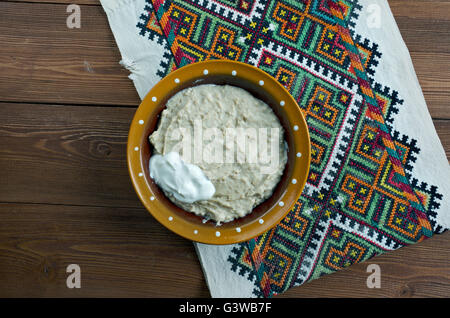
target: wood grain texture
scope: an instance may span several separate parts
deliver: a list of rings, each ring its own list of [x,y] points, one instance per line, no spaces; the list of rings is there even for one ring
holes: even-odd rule
[[[36,3],[57,4],[63,4],[67,5],[71,4],[84,5],[89,5],[100,6],[100,0],[79,0],[75,1],[71,0],[2,0],[5,2],[27,3]]]
[[[165,229],[142,208],[86,207],[62,205],[22,204],[0,204],[0,274],[0,297],[187,297],[205,297],[209,296],[192,242],[186,240]],[[66,267],[70,264],[78,264],[81,269],[81,289],[69,289],[66,285]]]
[[[87,207],[60,205],[30,204],[0,204],[0,215],[2,219],[0,226],[0,297],[208,297],[208,291],[192,243],[179,237],[161,226],[142,208]],[[424,242],[382,255],[334,274],[326,276],[302,286],[293,288],[279,297],[432,297],[437,296],[450,297],[448,269],[450,265],[449,232]],[[82,289],[68,289],[65,284],[67,276],[66,267],[73,263],[81,265]],[[381,289],[369,289],[366,284],[368,264],[378,264],[381,269]]]
[[[126,164],[125,151],[128,129],[139,99],[126,71],[119,65],[120,55],[98,0],[80,0],[82,15],[82,29],[69,30],[66,26],[68,0],[9,0],[0,2],[0,214],[0,297],[208,297],[209,293],[192,243],[175,235],[156,222],[141,205],[130,183]],[[339,272],[290,290],[279,297],[450,297],[450,233],[445,233],[415,245],[382,255]],[[450,1],[424,0],[411,1],[389,0],[390,5],[409,50],[435,126],[447,155],[450,160]],[[73,262],[82,267],[82,289],[72,291],[66,287],[66,266]],[[381,289],[366,288],[367,264],[380,264],[382,274]]]
[[[447,157],[450,162],[450,121],[446,120],[434,120],[434,125],[442,144],[447,156]]]
[[[142,207],[131,185],[126,164],[126,145],[129,125],[134,113],[134,108],[110,107],[55,105],[0,103],[0,145],[0,170],[4,172],[0,182],[0,202],[33,203],[43,203],[119,207]],[[450,150],[450,120],[436,120],[435,125],[438,133],[441,137],[445,149]]]
[[[325,276],[301,286],[292,288],[278,297],[396,297],[450,297],[450,276],[449,272],[450,260],[450,252],[449,245],[450,233],[445,233],[426,241],[377,256],[365,262],[353,265],[347,269]],[[367,268],[369,264],[376,264],[380,266],[381,278],[381,288],[368,288],[366,282],[369,275]]]
[[[431,116],[435,118],[448,119],[450,118],[450,54],[446,53],[437,53],[411,52],[411,57],[413,61],[417,75],[425,97]],[[445,75],[440,78],[440,74]],[[446,74],[448,71],[448,77]]]
[[[31,3],[11,2],[0,2],[0,44],[0,54],[3,58],[0,62],[0,95],[4,101],[36,102],[74,104],[93,104],[135,106],[139,104],[139,99],[132,83],[127,77],[128,72],[119,65],[120,55],[108,25],[106,17],[98,2],[93,1],[90,6],[81,4],[82,20],[82,28],[69,30],[66,26],[66,12],[67,2],[63,0],[56,0],[51,3],[36,0]],[[450,53],[450,3],[446,1],[414,1],[411,11],[399,0],[389,2],[410,52],[432,116],[438,118],[450,118],[450,112],[446,111],[450,105],[449,91],[450,77],[449,57]],[[20,33],[16,32],[17,28],[21,29]]]
[[[450,1],[429,1],[418,0],[406,2],[402,0],[388,0],[389,4],[394,15],[402,36],[410,52],[413,63],[427,103],[431,116],[435,118],[450,118],[450,7]]]
[[[81,6],[81,29],[68,29],[66,25],[66,5],[31,3],[0,2],[0,57],[0,95],[2,101],[36,102],[66,104],[82,104],[127,105],[135,107],[141,102],[132,83],[127,77],[129,73],[118,64],[121,59],[105,14],[100,6]]]
[[[151,217],[142,207],[130,184],[125,162],[125,149],[128,129],[134,110],[129,108],[113,107],[45,105],[2,103],[0,109],[0,145],[0,169],[5,177],[0,179],[0,201],[15,202],[0,204],[0,215],[2,219],[0,226],[0,296],[81,296],[129,296],[194,297],[208,294],[192,244],[168,231]],[[423,296],[442,295],[448,292],[449,260],[448,233],[418,245],[380,256],[366,263],[375,262],[381,266],[387,287],[376,290],[366,288],[365,263],[289,291],[285,297],[324,296],[328,297],[359,296],[375,297],[407,295]],[[65,287],[65,268],[70,262],[83,266],[83,289],[73,292]],[[446,149],[450,149],[450,120],[436,120],[435,124]],[[187,271],[179,281],[173,277],[181,277],[178,266]],[[425,259],[433,259],[432,263],[425,264]],[[406,267],[414,272],[404,273]],[[21,286],[27,286],[27,292],[23,291]],[[177,252],[185,257],[176,257]]]

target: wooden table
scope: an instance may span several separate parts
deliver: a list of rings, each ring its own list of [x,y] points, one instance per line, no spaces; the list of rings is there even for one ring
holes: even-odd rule
[[[0,297],[110,297],[209,297],[202,271],[192,243],[171,233],[154,220],[142,206],[132,188],[127,172],[125,152],[128,127],[135,110],[140,101],[126,70],[119,65],[120,56],[104,13],[97,0],[17,0],[0,1]],[[450,232],[415,245],[403,248],[288,291],[284,297],[339,297],[450,296]],[[411,1],[391,0],[391,5],[404,38],[408,46],[434,122],[448,155],[450,151],[450,0],[425,0]],[[81,5],[81,28],[69,30],[66,26],[66,5],[73,2]],[[381,265],[382,285],[380,289],[366,288],[366,268],[371,262]],[[71,263],[79,264],[82,272],[81,289],[67,289],[66,284],[66,267]]]

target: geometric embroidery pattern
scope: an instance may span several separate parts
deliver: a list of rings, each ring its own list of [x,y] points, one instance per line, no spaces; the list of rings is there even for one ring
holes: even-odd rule
[[[305,115],[311,138],[311,166],[306,186],[299,200],[279,225],[249,242],[235,245],[228,259],[231,269],[255,283],[254,295],[267,297],[380,254],[422,240],[425,236],[417,213],[424,210],[434,231],[443,231],[435,221],[436,211],[442,198],[437,189],[411,177],[415,157],[420,151],[415,141],[392,130],[393,117],[403,102],[395,91],[374,82],[373,77],[381,54],[377,45],[354,34],[353,28],[360,7],[357,0],[340,0],[344,24],[348,26],[375,99],[394,144],[388,149],[378,124],[370,115],[363,90],[352,66],[352,52],[347,49],[327,0],[172,0],[148,0],[140,21],[137,26],[141,35],[165,44],[167,51],[158,74],[163,77],[177,67],[208,59],[229,59],[249,63],[269,73],[288,89]],[[412,204],[409,196],[405,192],[405,181],[415,194],[420,206]],[[400,177],[398,171],[399,164],[406,171],[406,181]],[[390,152],[392,147],[396,151],[394,163]],[[260,258],[255,263],[254,254]]]

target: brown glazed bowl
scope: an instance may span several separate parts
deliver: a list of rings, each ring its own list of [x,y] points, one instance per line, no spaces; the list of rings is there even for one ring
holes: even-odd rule
[[[278,224],[292,208],[300,196],[307,179],[310,163],[310,138],[305,119],[295,100],[283,86],[267,73],[248,64],[225,60],[212,60],[188,65],[172,72],[154,86],[142,102],[136,112],[130,128],[127,147],[127,159],[130,176],[135,189],[140,199],[149,212],[163,225],[177,234],[194,241],[209,244],[231,244],[248,240],[263,233]],[[288,147],[288,160],[282,178],[271,197],[256,207],[246,216],[218,226],[212,221],[204,222],[203,218],[178,207],[169,200],[149,176],[149,160],[152,154],[152,148],[147,138],[157,127],[159,116],[166,104],[167,100],[179,91],[185,88],[204,84],[231,85],[243,88],[270,106],[278,117],[285,130],[285,137]]]

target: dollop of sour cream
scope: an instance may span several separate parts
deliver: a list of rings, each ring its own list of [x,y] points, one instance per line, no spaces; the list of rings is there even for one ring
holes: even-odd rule
[[[149,162],[150,176],[163,190],[173,195],[178,200],[185,203],[192,203],[197,201],[210,199],[214,194],[216,190],[213,184],[206,176],[200,168],[196,165],[184,162],[177,152],[170,152],[165,155],[156,154],[151,157]]]

